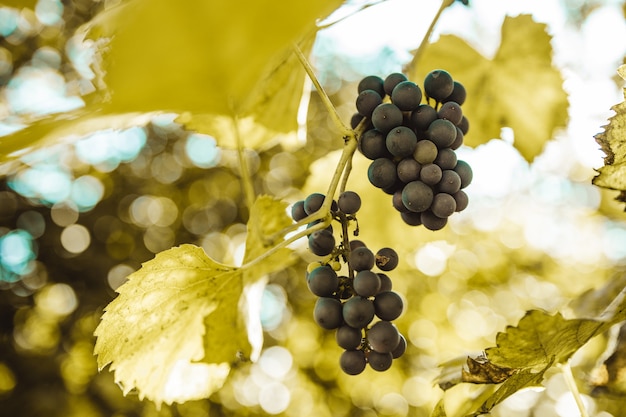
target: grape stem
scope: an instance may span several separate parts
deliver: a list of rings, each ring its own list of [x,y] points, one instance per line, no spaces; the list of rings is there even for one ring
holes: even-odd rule
[[[366,9],[383,3],[388,0],[379,0],[360,6],[358,9],[351,12],[346,15],[335,20],[327,23],[321,24],[318,26],[318,30],[326,29],[344,20],[349,18]]]
[[[566,383],[575,400],[575,401],[580,412],[580,417],[589,417],[589,414],[586,409],[581,395],[579,391],[574,377],[571,368],[570,364],[571,363],[567,362],[559,366],[563,374]]]
[[[420,44],[415,53],[412,61],[408,64],[404,70],[406,73],[410,73],[415,69],[413,68],[421,58],[427,45],[429,44],[431,36],[435,26],[442,14],[445,9],[453,4],[455,0],[443,0],[438,10],[430,24]]]
[[[243,184],[244,193],[247,205],[250,209],[252,207],[256,198],[247,160],[245,156],[245,149],[239,127],[239,120],[236,114],[233,114],[231,118],[233,125],[233,130],[235,138],[241,179]]]

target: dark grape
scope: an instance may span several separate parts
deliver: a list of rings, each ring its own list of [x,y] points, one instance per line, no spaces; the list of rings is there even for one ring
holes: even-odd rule
[[[414,132],[406,126],[399,126],[392,129],[386,136],[386,147],[391,154],[397,157],[402,158],[413,154],[417,143],[417,138]]]
[[[442,178],[438,184],[437,183],[437,188],[439,192],[447,193],[452,195],[460,190],[461,180],[459,176],[455,171],[451,170],[444,170],[442,174]]]
[[[354,350],[358,348],[361,344],[362,338],[362,334],[361,329],[354,328],[346,325],[343,325],[337,329],[335,336],[337,344],[344,349],[349,350]]]
[[[386,77],[383,84],[385,93],[391,96],[393,90],[398,84],[402,82],[407,81],[407,77],[401,73],[392,73]]]
[[[339,280],[336,272],[329,266],[327,265],[315,268],[307,277],[307,282],[309,290],[314,294],[320,297],[328,297],[333,295],[338,289]]]
[[[438,183],[442,178],[442,169],[437,165],[433,163],[423,165],[420,174],[420,180],[424,183],[430,185],[434,185]]]
[[[450,146],[451,150],[455,150],[459,148],[463,145],[464,141],[464,135],[460,128],[456,125],[457,133],[455,140]]]
[[[322,297],[317,299],[315,304],[313,313],[315,322],[321,327],[328,330],[335,329],[342,325],[343,321],[342,314],[342,304],[338,299],[327,297]]]
[[[426,75],[424,82],[424,89],[428,97],[440,102],[452,94],[454,87],[453,79],[447,71],[443,70],[435,70]]]
[[[359,94],[360,93],[366,90],[372,90],[378,93],[380,97],[384,98],[386,94],[384,88],[384,83],[383,79],[379,77],[374,75],[370,75],[363,78],[359,83],[357,89]]]
[[[456,127],[453,123],[448,120],[442,119],[438,119],[431,123],[431,124],[427,130],[426,133],[427,138],[435,144],[439,149],[448,147],[453,144],[456,138],[457,131]]]
[[[462,211],[468,206],[469,200],[468,196],[463,190],[459,190],[459,191],[455,193],[452,195],[455,200],[456,204],[456,211],[458,212]]]
[[[423,131],[427,130],[429,126],[433,121],[437,119],[437,111],[431,106],[427,104],[420,104],[416,109],[412,111],[409,119],[411,125],[414,129]]]
[[[392,199],[392,204],[395,209],[400,212],[403,213],[409,212],[409,211],[406,207],[402,201],[402,190],[398,190],[393,194]]]
[[[358,112],[363,115],[367,117],[371,117],[372,113],[376,107],[382,103],[382,98],[376,91],[372,90],[365,90],[359,94],[356,100],[356,107]]]
[[[363,270],[358,272],[354,278],[353,284],[353,288],[356,294],[363,297],[369,297],[373,296],[378,293],[380,289],[381,283],[379,276],[375,273],[369,270]]]
[[[413,155],[414,159],[422,165],[432,163],[436,158],[438,153],[438,149],[436,145],[432,141],[428,140],[422,140],[417,142],[416,148]]]
[[[448,102],[453,101],[459,104],[459,105],[463,105],[466,99],[467,94],[464,86],[458,81],[453,81],[453,90],[451,94],[443,101]]]
[[[434,196],[432,204],[430,208],[433,214],[438,217],[442,218],[446,218],[453,214],[456,210],[456,202],[454,198],[449,194],[445,193],[439,193]]]
[[[456,154],[452,149],[448,148],[444,148],[439,150],[437,157],[434,161],[435,164],[439,166],[443,170],[449,170],[454,169],[457,163],[457,158]]]
[[[410,211],[417,212],[421,212],[428,209],[432,203],[433,193],[432,188],[420,181],[414,181],[407,184],[404,188],[402,194],[402,200],[404,204]]]
[[[409,211],[405,212],[401,212],[401,217],[404,222],[408,225],[413,226],[418,226],[422,224],[421,219],[421,213],[417,212],[414,212]]]
[[[404,186],[406,184],[398,179],[396,179],[396,181],[391,186],[382,188],[382,191],[387,194],[392,195],[399,190],[401,190]],[[397,172],[396,175],[397,177]]]
[[[376,261],[376,265],[380,270],[385,271],[390,271],[396,268],[399,262],[399,257],[397,253],[394,249],[387,247],[379,249],[375,255]]]
[[[374,351],[370,351],[368,354],[368,362],[370,365],[370,367],[376,371],[382,372],[387,370],[391,367],[393,359],[393,355],[389,352],[385,353]]]
[[[369,129],[361,137],[359,144],[359,149],[364,156],[369,159],[374,160],[382,157],[386,157],[389,153],[386,147],[386,136],[376,129]]]
[[[369,270],[374,266],[375,262],[375,256],[372,251],[368,248],[364,246],[360,246],[355,248],[351,250],[348,261],[353,270],[357,271]]]
[[[411,182],[419,179],[419,175],[421,168],[421,164],[412,157],[408,157],[401,160],[397,165],[397,176],[399,180],[405,183]]]
[[[365,243],[359,240],[351,240],[349,244],[350,246],[350,250],[353,251],[360,247],[366,247]]]
[[[400,335],[396,327],[388,321],[379,321],[372,326],[367,332],[367,339],[369,344],[373,350],[382,353],[387,353],[393,351],[397,346],[400,341]]]
[[[400,335],[400,340],[398,344],[395,349],[391,352],[394,359],[398,358],[402,356],[406,350],[407,345],[405,337],[401,334]]]
[[[357,112],[352,115],[350,123],[352,129],[355,129],[358,125],[365,117]]]
[[[291,214],[292,218],[296,221],[299,221],[307,217],[307,213],[304,209],[304,202],[303,200],[299,200],[293,204],[291,210]]]
[[[457,124],[463,134],[466,135],[467,135],[469,128],[469,120],[464,116],[463,115],[461,122]]]
[[[390,321],[394,320],[400,316],[404,307],[401,297],[396,292],[390,291],[385,292],[379,292],[375,297],[374,301],[375,313],[381,320]]]
[[[309,235],[308,242],[309,248],[315,255],[320,256],[325,256],[330,254],[333,250],[335,246],[335,239],[332,233],[326,229],[316,231]]]
[[[321,207],[325,199],[325,195],[320,193],[311,193],[304,201],[303,208],[307,215],[313,214],[318,211]]]
[[[394,88],[391,95],[391,99],[394,104],[403,111],[412,111],[418,108],[422,99],[422,93],[420,88],[414,83],[410,81],[404,81],[397,84]]]
[[[345,191],[339,195],[338,200],[338,207],[343,213],[348,214],[354,214],[360,209],[361,205],[361,198],[356,192],[352,191]]]
[[[378,158],[371,163],[368,169],[368,178],[371,184],[379,188],[384,188],[393,186],[396,182],[397,178],[397,170],[396,165],[392,160],[385,158]]]
[[[342,353],[340,360],[340,366],[343,371],[344,372],[349,375],[357,375],[363,372],[367,364],[365,354],[362,350],[347,350]]]
[[[425,211],[421,213],[421,221],[424,226],[428,229],[434,231],[441,230],[447,223],[447,218],[441,218],[435,215],[430,211]]]
[[[342,313],[343,319],[347,325],[356,328],[365,328],[372,320],[374,318],[375,312],[374,306],[372,301],[366,298],[358,296],[355,296],[346,301],[343,305]]]
[[[381,281],[381,287],[379,291],[379,293],[390,291],[392,290],[392,282],[390,278],[386,274],[382,273],[378,273],[378,275]]]
[[[456,125],[460,122],[463,116],[462,110],[460,104],[453,101],[448,101],[439,108],[438,115],[439,118],[448,120]]]
[[[461,180],[461,189],[467,187],[471,182],[473,178],[473,172],[469,164],[462,160],[458,160],[456,166],[454,170],[459,176]]]
[[[403,115],[401,110],[395,105],[391,103],[383,103],[375,108],[372,114],[371,120],[375,128],[382,132],[383,134],[387,134],[392,129],[402,124],[403,120]]]

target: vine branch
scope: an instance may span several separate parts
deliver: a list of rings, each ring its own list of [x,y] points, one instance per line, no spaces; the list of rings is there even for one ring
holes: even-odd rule
[[[590,417],[587,411],[581,395],[579,391],[569,363],[568,361],[560,366],[562,372],[566,383],[575,400],[575,401],[580,412],[580,417]]]

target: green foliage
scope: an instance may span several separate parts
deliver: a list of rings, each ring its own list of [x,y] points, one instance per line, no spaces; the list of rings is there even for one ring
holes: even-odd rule
[[[409,79],[422,80],[431,69],[444,68],[466,87],[468,97],[463,109],[471,123],[469,132],[465,139],[465,144],[475,147],[501,135],[501,128],[508,127],[513,129],[515,136],[514,145],[527,161],[531,161],[542,152],[545,142],[552,138],[555,130],[566,125],[568,102],[560,72],[552,64],[552,46],[544,24],[534,22],[530,15],[521,15],[516,17],[506,17],[502,26],[501,43],[493,59],[485,58],[465,41],[453,35],[444,35],[436,42],[427,47],[418,62],[411,62]]]

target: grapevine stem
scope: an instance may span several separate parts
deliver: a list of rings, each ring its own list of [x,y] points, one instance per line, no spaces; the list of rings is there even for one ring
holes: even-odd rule
[[[414,55],[413,60],[409,63],[405,69],[405,72],[409,73],[414,70],[413,66],[420,60],[423,54],[426,47],[429,43],[435,26],[442,14],[445,9],[453,4],[455,0],[442,0],[440,7],[437,12],[430,24],[421,42]]]
[[[297,44],[294,44],[294,50],[298,58],[317,90],[319,94],[323,104],[326,108],[331,118],[344,137],[350,134],[351,130],[344,124],[331,101],[317,78],[311,65]]]
[[[239,121],[236,115],[232,115],[232,119],[237,149],[238,160],[240,168],[240,173],[247,205],[248,209],[252,207],[256,198],[248,165],[245,155],[245,150],[239,128]]]
[[[565,381],[573,396],[580,412],[581,417],[590,417],[586,409],[581,395],[579,391],[574,377],[569,362],[564,363],[560,367],[563,373]]]
[[[344,20],[349,18],[366,9],[377,5],[383,3],[388,0],[378,0],[364,5],[360,7],[356,10],[350,13],[331,22],[321,25],[317,26],[319,30],[328,28]]]

